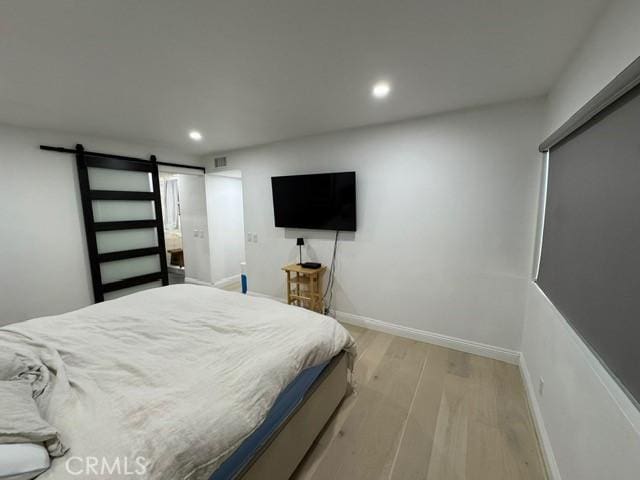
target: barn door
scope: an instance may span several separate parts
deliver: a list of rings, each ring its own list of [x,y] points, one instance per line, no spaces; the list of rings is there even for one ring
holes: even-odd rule
[[[85,227],[95,303],[140,289],[168,284],[168,277],[157,162],[154,155],[148,160],[88,152],[81,145],[77,145],[75,150]]]

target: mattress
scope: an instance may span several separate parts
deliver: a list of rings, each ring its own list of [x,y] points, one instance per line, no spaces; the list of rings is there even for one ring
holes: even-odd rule
[[[244,441],[236,451],[222,463],[218,469],[213,473],[209,480],[227,480],[235,478],[252,460],[261,448],[296,409],[304,399],[305,395],[330,361],[304,370],[297,376],[277,398],[262,424],[248,437]]]

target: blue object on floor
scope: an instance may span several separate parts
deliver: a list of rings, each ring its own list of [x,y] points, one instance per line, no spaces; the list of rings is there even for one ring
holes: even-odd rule
[[[317,366],[306,369],[299,374],[280,394],[261,425],[248,437],[244,441],[236,451],[222,463],[218,469],[212,474],[209,480],[228,480],[233,478],[249,463],[260,448],[289,416],[302,401],[307,391],[322,372],[329,362],[325,362]]]
[[[245,294],[247,293],[247,279],[246,274],[243,273],[241,276],[241,279],[242,293]]]

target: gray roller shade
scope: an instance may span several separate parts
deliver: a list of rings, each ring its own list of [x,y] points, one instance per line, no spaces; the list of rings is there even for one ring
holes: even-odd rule
[[[636,87],[550,150],[547,202],[541,262],[538,284],[571,325],[636,401],[640,400],[640,87]]]

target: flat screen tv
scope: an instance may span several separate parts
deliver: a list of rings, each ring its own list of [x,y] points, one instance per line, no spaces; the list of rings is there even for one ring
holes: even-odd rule
[[[271,177],[275,222],[275,227],[352,231],[356,231],[356,177],[355,172],[335,173]]]

